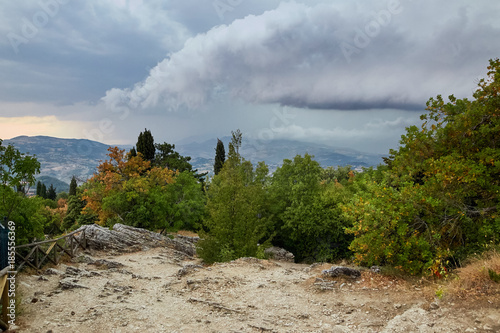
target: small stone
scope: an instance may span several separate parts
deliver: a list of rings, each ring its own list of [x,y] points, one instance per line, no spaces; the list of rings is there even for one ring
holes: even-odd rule
[[[49,268],[44,271],[44,275],[64,275],[64,272],[53,268]]]
[[[429,310],[434,310],[439,309],[439,305],[435,302],[432,302],[434,303],[431,303],[429,307],[431,309]]]
[[[59,287],[60,285],[61,289],[69,289],[80,288],[89,289],[88,287],[77,283],[75,282],[79,281],[72,278],[64,278],[66,279],[62,279],[59,283]]]
[[[71,311],[71,315],[74,316],[75,314],[75,312],[73,311]]]

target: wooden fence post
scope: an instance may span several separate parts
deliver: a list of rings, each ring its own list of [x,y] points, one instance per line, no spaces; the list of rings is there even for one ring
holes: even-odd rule
[[[9,284],[7,279],[8,277],[7,268],[6,268],[1,271],[0,276],[0,295],[2,307],[2,320],[3,324],[7,325],[7,329],[8,327],[8,305],[9,307],[8,286]]]

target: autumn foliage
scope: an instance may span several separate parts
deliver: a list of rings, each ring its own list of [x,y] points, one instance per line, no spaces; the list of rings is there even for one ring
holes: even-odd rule
[[[98,172],[84,185],[83,199],[86,203],[83,212],[89,214],[96,214],[98,218],[98,223],[102,225],[110,225],[118,222],[150,229],[163,229],[173,226],[180,217],[175,212],[183,207],[182,203],[185,197],[181,198],[175,195],[177,193],[174,185],[180,174],[166,168],[152,167],[149,161],[145,161],[140,153],[136,156],[126,155],[124,150],[109,148],[109,159],[101,163],[98,168]],[[188,192],[189,186],[198,186],[194,177],[186,183],[186,175],[182,178]],[[195,190],[193,196],[196,197],[197,193]],[[199,189],[199,196],[201,196],[201,190]],[[189,208],[186,214],[189,215]]]

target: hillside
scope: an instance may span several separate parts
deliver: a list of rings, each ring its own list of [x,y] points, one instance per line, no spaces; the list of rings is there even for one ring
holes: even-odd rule
[[[52,177],[68,184],[74,174],[81,183],[85,181],[92,176],[100,162],[106,159],[109,145],[93,141],[81,139],[65,139],[43,136],[21,136],[9,140],[5,140],[4,144],[11,144],[24,153],[36,155],[41,164],[41,172],[39,177]],[[285,140],[273,140],[261,142],[244,141],[240,152],[244,158],[253,162],[265,161],[272,173],[282,163],[283,159],[291,159],[298,154],[303,155],[307,153],[314,156],[317,161],[324,167],[350,165],[356,168],[375,166],[382,162],[381,155],[360,152],[347,149],[341,149],[319,144]],[[176,149],[182,156],[192,156],[192,166],[200,172],[212,173],[217,139],[205,140],[207,141],[185,143],[176,145]],[[229,136],[222,138],[228,153]],[[62,185],[58,184],[58,190],[62,190]]]
[[[261,142],[243,139],[242,146],[240,151],[242,156],[246,159],[256,163],[260,161],[265,161],[272,173],[280,165],[284,159],[292,159],[297,155],[303,155],[307,153],[310,155],[314,155],[314,159],[320,163],[322,167],[335,166],[333,167],[350,165],[355,168],[376,166],[382,163],[382,155],[356,151],[351,149],[340,148],[319,144],[288,140],[270,140]],[[176,145],[176,149],[183,155],[192,157],[193,166],[201,172],[212,172],[214,163],[215,149],[217,141],[216,139],[209,140]],[[231,139],[227,136],[220,139],[225,143],[226,155],[228,151],[228,145]]]
[[[95,171],[100,161],[106,159],[108,145],[93,141],[80,139],[65,139],[43,136],[37,136],[31,137],[25,136],[21,136],[9,140],[5,140],[4,144],[11,144],[22,152],[35,155],[41,164],[41,172],[39,177],[44,176],[52,177],[69,184],[73,175],[74,175],[82,182],[88,179]]]

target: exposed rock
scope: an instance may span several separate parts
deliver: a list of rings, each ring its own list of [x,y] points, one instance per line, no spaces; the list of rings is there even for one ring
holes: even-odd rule
[[[84,255],[80,255],[72,259],[71,261],[75,263],[84,263],[91,264],[95,262],[95,259],[87,255],[83,254]]]
[[[125,265],[121,263],[115,261],[111,261],[104,259],[98,259],[100,260],[96,260],[92,263],[90,264],[95,265],[104,269],[119,268],[124,267]]]
[[[49,268],[44,271],[44,275],[63,275],[66,274],[62,271],[58,270],[54,268]]]
[[[65,275],[68,276],[79,276],[82,272],[82,270],[78,268],[72,266],[68,266],[66,269],[66,271]]]
[[[100,250],[111,249],[120,252],[130,252],[141,249],[143,245],[152,247],[159,246],[165,246],[167,242],[165,241],[164,237],[156,233],[143,229],[130,227],[120,224],[115,224],[112,230],[95,224],[82,226],[79,230],[81,231],[85,230],[85,234],[87,246],[93,249]],[[77,237],[81,237],[83,235],[79,233]]]
[[[428,312],[419,307],[415,306],[401,314],[396,316],[391,320],[388,323],[382,332],[386,333],[407,332],[416,332],[429,333],[437,331],[431,327],[434,325],[428,325],[433,322],[432,318],[429,316]]]
[[[70,289],[80,288],[89,289],[87,286],[82,285],[78,283],[77,284],[78,280],[71,277],[70,277],[62,279],[59,283],[59,285],[63,290]]]
[[[92,225],[85,225],[77,230],[81,231],[85,230],[85,234],[87,245],[90,249],[97,250],[102,250],[115,251],[119,253],[137,251],[155,247],[167,246],[190,256],[194,256],[196,252],[195,244],[195,238],[182,236],[174,239],[173,240],[158,233],[152,232],[148,230],[119,224],[115,224],[112,230],[94,224]],[[80,239],[84,233],[80,233],[75,236]],[[82,257],[81,260],[91,260],[91,258]]]
[[[197,244],[200,239],[200,237],[193,237],[180,235],[176,235],[175,238],[180,240],[189,242],[193,244]]]
[[[294,254],[282,248],[276,247],[271,247],[266,249],[265,249],[264,253],[269,259],[273,259],[278,261],[293,262],[294,262]]]
[[[100,276],[101,274],[97,272],[93,271],[89,271],[75,267],[71,266],[68,266],[66,269],[65,277],[85,277]]]
[[[337,266],[333,266],[328,270],[324,270],[322,271],[323,275],[333,277],[347,276],[353,278],[358,278],[361,276],[361,272],[357,269],[349,268],[350,267]]]
[[[191,257],[193,257],[196,253],[196,249],[195,244],[190,241],[180,238],[176,238],[172,240],[168,238],[167,238],[170,242],[168,243],[170,243],[169,247],[171,247],[178,251],[183,253]]]
[[[434,302],[430,304],[429,307],[430,310],[435,310],[440,308],[438,307],[440,307],[438,303]]]
[[[186,265],[181,269],[177,272],[177,276],[181,277],[186,275],[192,272],[194,272],[201,268],[203,268],[203,266],[191,264],[187,264],[189,265]]]

